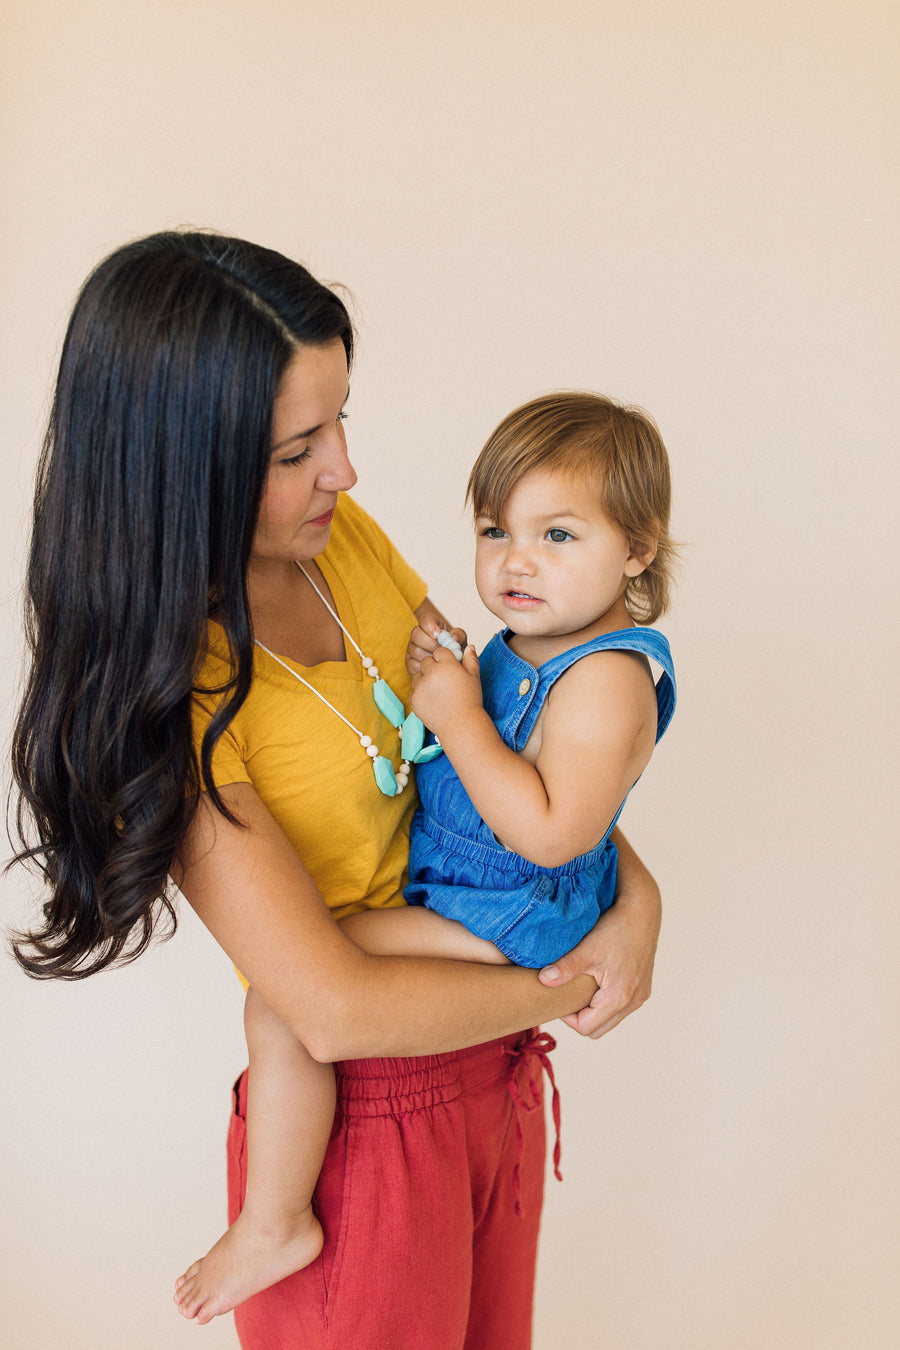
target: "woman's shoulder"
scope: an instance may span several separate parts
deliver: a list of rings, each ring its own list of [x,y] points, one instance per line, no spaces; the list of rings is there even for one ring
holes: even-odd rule
[[[375,547],[391,545],[387,535],[370,514],[349,494],[341,492],[336,503],[330,543],[335,540],[353,539]]]
[[[211,618],[207,623],[203,646],[198,660],[194,682],[194,692],[203,694],[219,690],[224,683],[228,681],[232,673],[232,666],[227,639],[223,626]]]
[[[379,578],[389,577],[414,611],[425,597],[427,588],[424,581],[405,559],[382,528],[354,498],[342,493],[338,498],[330,538],[323,555],[352,590],[364,579],[379,585]]]

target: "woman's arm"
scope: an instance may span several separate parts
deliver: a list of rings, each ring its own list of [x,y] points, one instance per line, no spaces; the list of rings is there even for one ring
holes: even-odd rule
[[[231,824],[203,796],[180,861],[179,887],[228,956],[316,1059],[327,1061],[358,1057],[438,1053],[478,1043],[583,1009],[598,987],[591,974],[564,975],[554,987],[540,984],[533,971],[424,958],[375,956],[363,951],[343,935],[295,851],[253,789],[248,784],[234,784],[221,789],[223,799],[242,824]]]
[[[558,988],[587,972],[594,977],[598,986],[589,1006],[562,1019],[581,1034],[596,1039],[610,1031],[650,997],[654,962],[661,921],[661,896],[655,880],[617,828],[611,836],[618,850],[617,892],[616,903],[574,950],[540,973],[539,978],[547,985]]]

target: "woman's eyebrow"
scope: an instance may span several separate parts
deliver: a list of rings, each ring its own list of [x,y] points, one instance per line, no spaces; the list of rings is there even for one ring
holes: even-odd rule
[[[324,424],[321,423],[312,428],[294,433],[272,447],[273,452],[285,447],[289,445],[295,441],[308,438],[316,433]]]
[[[299,439],[304,439],[313,435],[326,424],[322,422],[311,428],[294,433],[272,447],[272,453],[284,447]],[[350,396],[350,389],[348,385],[347,392],[341,406],[341,410],[345,406]]]

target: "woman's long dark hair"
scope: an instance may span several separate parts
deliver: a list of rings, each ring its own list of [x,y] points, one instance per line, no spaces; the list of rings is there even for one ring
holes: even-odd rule
[[[15,820],[19,862],[33,860],[51,889],[42,924],[12,941],[17,961],[32,977],[77,979],[141,954],[163,916],[176,925],[167,876],[194,814],[201,783],[225,812],[210,775],[213,746],[250,691],[253,647],[245,576],[270,454],[273,407],[280,379],[298,344],[321,344],[340,338],[352,358],[352,325],[343,302],[296,263],[271,250],[220,235],[188,231],[157,234],[120,248],[94,270],[79,294],[66,335],[46,440],[38,470],[27,587],[26,628],[32,663],[13,741],[13,774],[19,794]],[[192,738],[191,703],[212,603],[232,651],[232,672],[221,707],[204,735],[199,764]]]

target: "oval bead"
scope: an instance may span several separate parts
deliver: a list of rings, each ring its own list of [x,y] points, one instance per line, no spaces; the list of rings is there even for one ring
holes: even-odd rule
[[[436,758],[443,753],[442,747],[436,744],[434,745],[426,746],[415,755],[413,762],[417,764],[424,764]]]
[[[379,710],[394,727],[401,727],[406,714],[402,703],[384,680],[379,679],[373,687],[373,698]]]
[[[381,792],[385,795],[392,796],[397,795],[398,787],[396,776],[391,762],[383,756],[379,756],[373,760],[373,768],[376,782]]]
[[[402,726],[401,741],[401,752],[404,759],[414,760],[424,745],[425,735],[424,725],[415,713],[410,713],[405,719]]]

